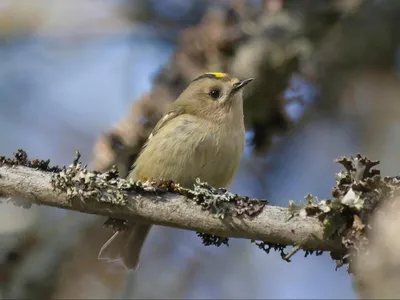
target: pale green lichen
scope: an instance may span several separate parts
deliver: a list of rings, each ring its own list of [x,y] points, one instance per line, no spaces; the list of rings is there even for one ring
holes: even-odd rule
[[[68,168],[64,168],[58,173],[53,174],[51,181],[52,184],[55,189],[65,192],[70,199],[78,198],[85,202],[85,199],[95,199],[100,202],[109,203],[114,205],[125,206],[128,200],[128,191],[132,188],[131,184],[125,182],[121,183],[117,172],[115,168],[113,168],[108,172],[102,174],[88,171],[79,161],[80,155],[77,151],[77,158]],[[124,185],[124,189],[120,187]]]
[[[146,192],[161,193],[163,190],[155,186],[150,182],[143,182],[120,178],[117,169],[114,165],[109,171],[102,173],[95,171],[89,171],[80,161],[80,154],[78,151],[73,163],[70,166],[62,168],[60,172],[53,174],[51,182],[54,188],[64,192],[68,195],[70,199],[78,198],[85,202],[85,199],[96,199],[98,202],[107,203],[120,206],[126,206],[132,192]]]
[[[241,196],[233,193],[224,188],[215,188],[197,179],[194,190],[180,189],[186,196],[194,201],[205,209],[209,210],[217,217],[222,219],[228,216],[245,216],[252,217],[258,215],[268,203],[268,200],[253,199],[245,196]]]
[[[183,195],[188,199],[193,201],[204,209],[209,210],[215,217],[223,219],[228,216],[235,217],[251,217],[255,216],[261,212],[267,203],[266,200],[253,199],[232,193],[225,189],[221,188],[217,189],[197,179],[193,190],[183,188],[178,184],[171,181],[146,181],[146,182],[127,180],[119,177],[115,166],[110,171],[103,173],[89,171],[79,162],[80,156],[78,151],[76,157],[71,165],[52,176],[52,184],[54,188],[67,193],[70,199],[79,198],[83,203],[87,199],[95,199],[99,202],[108,203],[120,206],[126,206],[130,198],[131,192],[138,192],[151,193],[158,196],[162,193],[168,192]],[[200,234],[205,244],[226,244],[228,239],[205,234]],[[106,225],[121,230],[124,226],[125,222],[111,218]]]
[[[343,205],[345,205],[349,207],[353,207],[358,210],[360,210],[362,209],[364,204],[364,200],[362,197],[362,193],[359,192],[355,192],[351,187],[348,192],[345,195],[340,201]]]

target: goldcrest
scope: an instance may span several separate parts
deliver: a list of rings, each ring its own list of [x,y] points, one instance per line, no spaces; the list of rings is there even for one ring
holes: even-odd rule
[[[171,180],[187,188],[193,188],[196,178],[215,187],[225,187],[230,183],[239,165],[245,144],[245,134],[243,110],[243,100],[242,89],[253,79],[240,80],[224,73],[207,73],[195,78],[171,106],[166,115],[158,122],[138,157],[129,176],[134,180]],[[116,232],[102,247],[99,254],[99,259],[105,259],[111,261],[122,260],[127,269],[136,269],[139,261],[141,250],[152,225],[140,223],[129,219],[126,231]]]

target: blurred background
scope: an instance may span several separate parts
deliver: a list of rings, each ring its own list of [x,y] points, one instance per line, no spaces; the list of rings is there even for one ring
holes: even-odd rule
[[[26,150],[31,158],[51,159],[52,164],[66,165],[71,162],[77,149],[82,153],[84,162],[104,171],[123,157],[121,164],[130,165],[155,123],[164,112],[166,107],[194,77],[205,71],[225,71],[240,77],[256,77],[246,94],[245,113],[248,141],[240,169],[229,189],[240,194],[269,199],[274,205],[287,206],[289,200],[301,201],[308,192],[321,198],[328,197],[335,183],[334,174],[341,169],[333,161],[340,156],[360,153],[381,161],[382,174],[395,176],[400,168],[396,153],[400,143],[399,66],[399,33],[400,2],[391,0],[162,0],[29,0],[1,0],[0,8],[0,154],[9,156],[20,147]],[[0,298],[48,299],[133,298],[355,298],[351,278],[344,267],[335,271],[335,264],[328,255],[303,257],[302,253],[295,255],[290,263],[283,261],[278,253],[267,254],[246,240],[230,240],[230,247],[204,247],[194,232],[158,227],[153,229],[146,244],[138,273],[126,275],[120,266],[97,261],[97,253],[110,232],[102,228],[103,218],[44,207],[34,207],[24,210],[3,202],[0,206]]]

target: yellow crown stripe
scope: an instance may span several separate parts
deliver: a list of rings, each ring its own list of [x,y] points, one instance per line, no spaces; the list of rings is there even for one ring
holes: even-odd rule
[[[229,79],[229,75],[225,73],[219,72],[208,72],[210,73],[205,73],[194,79],[193,82],[204,78],[213,78],[220,79],[228,77]]]
[[[228,76],[228,74],[220,72],[211,72],[209,73],[205,73],[213,76],[215,76],[217,78],[223,78]]]

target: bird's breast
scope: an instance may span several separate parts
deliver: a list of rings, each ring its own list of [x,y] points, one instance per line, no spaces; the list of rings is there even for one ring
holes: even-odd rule
[[[133,171],[131,175],[134,179],[146,179],[151,178],[156,179],[173,180],[179,183],[184,187],[193,188],[196,178],[200,178],[200,180],[216,187],[223,187],[229,184],[238,168],[243,151],[244,145],[244,128],[234,129],[219,127],[207,122],[199,121],[189,116],[184,118],[177,118],[169,124],[161,129],[148,143],[137,160]]]

